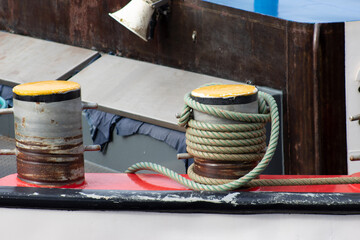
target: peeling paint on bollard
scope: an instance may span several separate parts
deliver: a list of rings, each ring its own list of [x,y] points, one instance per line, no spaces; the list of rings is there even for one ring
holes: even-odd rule
[[[37,89],[35,95],[28,91],[28,85],[24,84],[18,86],[14,88],[14,116],[15,134],[17,154],[17,167],[18,177],[25,181],[42,185],[65,185],[75,183],[81,184],[84,180],[84,159],[83,154],[84,150],[82,134],[81,117],[82,106],[80,95],[80,86],[67,81],[43,81],[45,82],[30,83],[36,85]],[[60,91],[58,86],[71,86],[65,91]],[[50,89],[44,90],[44,94],[40,90],[46,83]]]
[[[206,105],[229,111],[247,113],[258,113],[258,91],[255,86],[240,84],[225,85],[221,84],[216,84],[214,85],[203,86],[193,90],[191,93],[191,98],[197,102]],[[247,160],[216,160],[201,158],[198,156],[194,156],[194,166],[193,171],[200,176],[217,179],[237,179],[247,174],[255,167],[262,158],[261,154],[266,146],[264,142],[257,151],[253,150],[248,153],[260,153],[259,157],[251,161]],[[240,122],[228,119],[225,119],[214,116],[201,111],[193,110],[193,114],[194,120],[201,122],[213,124],[239,124]],[[188,147],[192,144],[188,137],[187,142]],[[220,145],[213,145],[212,146],[220,148],[224,146]],[[238,140],[241,138],[233,138],[230,140]],[[191,135],[187,130],[187,135]],[[239,144],[235,147],[241,147]],[[206,138],[213,140],[211,137]],[[233,155],[240,154],[238,153],[234,153]],[[244,155],[247,153],[241,153]]]

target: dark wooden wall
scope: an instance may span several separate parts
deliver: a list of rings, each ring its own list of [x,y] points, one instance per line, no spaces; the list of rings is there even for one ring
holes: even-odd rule
[[[291,171],[314,174],[347,173],[346,156],[345,87],[344,46],[344,24],[342,23],[320,25],[319,44],[317,50],[313,50],[313,40],[314,24],[289,23],[287,30],[288,34],[287,38],[288,42],[286,90],[286,110],[284,110],[286,125],[284,129],[287,133],[285,145],[287,155],[286,168]]]
[[[284,94],[284,141],[286,173],[295,174],[346,174],[345,96],[344,77],[344,23],[322,24],[320,28],[319,47],[313,55],[313,42],[314,24],[296,23],[204,2],[200,0],[171,0],[171,13],[166,17],[161,18],[157,26],[154,39],[146,43],[108,16],[108,12],[113,12],[126,5],[127,0],[5,0],[0,0],[0,29],[11,32],[78,46],[118,55],[242,82],[249,81],[257,85],[267,86],[282,90]],[[196,43],[192,39],[193,31],[197,32]]]

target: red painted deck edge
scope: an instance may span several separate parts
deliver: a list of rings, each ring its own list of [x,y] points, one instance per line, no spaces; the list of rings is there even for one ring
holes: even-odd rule
[[[82,185],[73,185],[63,186],[59,188],[80,189],[105,190],[147,191],[183,191],[190,190],[176,182],[164,176],[156,174],[136,174],[114,173],[87,173],[85,176],[85,183]],[[286,192],[296,192],[343,193],[360,193],[360,184],[346,184],[340,185],[322,185],[300,186],[287,186],[265,187],[260,187],[240,191]],[[44,187],[24,182],[17,178],[17,174],[12,174],[0,179],[0,186],[7,187]],[[343,177],[341,176],[323,176],[315,175],[317,176],[301,175],[262,175],[260,179],[277,179],[300,178],[333,177]],[[358,173],[351,176],[359,176],[360,173]],[[187,177],[187,174],[182,176]]]

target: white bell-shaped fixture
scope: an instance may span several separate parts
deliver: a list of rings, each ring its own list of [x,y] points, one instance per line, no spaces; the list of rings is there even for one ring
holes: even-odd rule
[[[145,0],[131,0],[126,6],[119,10],[113,13],[109,13],[109,15],[121,24],[141,38],[145,41],[147,41],[147,34],[149,23],[153,14],[155,10],[152,5]]]

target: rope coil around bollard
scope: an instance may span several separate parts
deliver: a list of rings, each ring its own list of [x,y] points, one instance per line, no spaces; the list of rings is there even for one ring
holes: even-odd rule
[[[154,163],[146,162],[137,163],[128,168],[126,173],[133,173],[142,170],[150,170],[164,175],[193,190],[220,191],[229,191],[244,187],[291,185],[335,184],[341,184],[360,183],[360,178],[356,177],[328,178],[294,179],[255,179],[265,170],[272,158],[276,149],[279,135],[279,117],[277,105],[274,98],[268,94],[263,92],[259,92],[259,114],[254,114],[242,113],[229,111],[206,105],[197,102],[190,97],[190,93],[186,94],[184,98],[185,104],[183,111],[179,119],[179,126],[187,126],[186,135],[188,153],[196,157],[217,160],[224,160],[259,161],[256,167],[243,176],[236,180],[210,178],[197,175],[193,170],[194,164],[189,167],[188,174],[192,180],[183,177],[177,173],[169,169]],[[191,115],[192,109],[218,117],[241,122],[238,124],[212,124],[198,121],[191,119]],[[258,151],[264,148],[265,136],[265,124],[271,119],[271,132],[268,146],[265,153]]]
[[[250,124],[243,125],[237,124],[239,126],[221,126],[224,124],[201,124],[194,120],[193,120],[188,124],[193,126],[199,124],[206,130],[206,125],[210,126],[210,128],[221,129],[220,131],[228,132],[233,132],[235,128],[245,131],[256,131],[262,128],[267,121],[271,118],[271,132],[269,145],[264,156],[257,166],[251,171],[239,179],[224,184],[214,185],[209,185],[196,182],[183,177],[171,170],[157,164],[146,162],[137,163],[130,167],[126,172],[131,173],[141,170],[151,170],[157,172],[166,176],[191,189],[196,190],[221,191],[227,191],[236,189],[241,187],[255,178],[264,170],[270,161],[275,151],[279,133],[279,117],[276,102],[269,94],[259,92],[259,108],[260,114],[252,114],[240,113],[217,109],[214,107],[204,105],[197,102],[190,98],[190,93],[187,94],[184,99],[186,104],[179,120],[179,124],[182,126],[186,126],[190,119],[192,109],[193,109],[223,118],[249,123],[254,123],[254,125]],[[270,108],[270,113],[266,113],[267,109],[266,102]],[[255,138],[261,138],[261,134],[255,134]],[[240,144],[246,145],[246,141]]]

